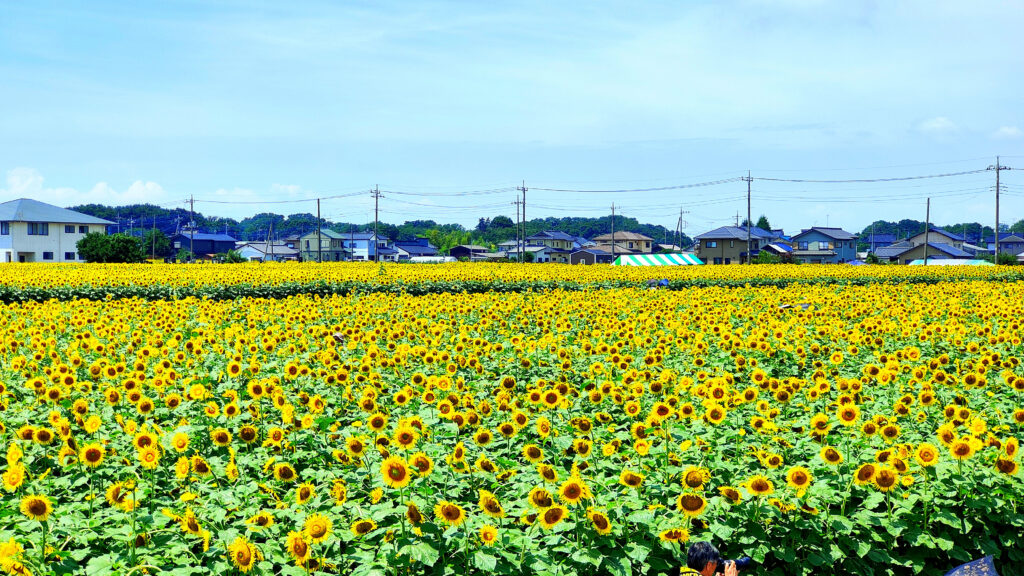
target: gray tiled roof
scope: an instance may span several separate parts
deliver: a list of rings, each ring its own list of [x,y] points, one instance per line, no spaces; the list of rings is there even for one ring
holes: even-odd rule
[[[696,236],[696,239],[740,239],[745,241],[747,238],[747,231],[746,227],[727,226],[723,226]],[[750,234],[751,238],[770,238],[774,236],[772,233],[758,227],[750,227]]]
[[[21,198],[0,204],[0,221],[37,222],[79,224],[96,224],[113,225],[113,222],[31,199]]]

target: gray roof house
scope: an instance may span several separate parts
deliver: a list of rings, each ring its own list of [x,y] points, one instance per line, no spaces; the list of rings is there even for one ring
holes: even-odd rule
[[[77,242],[89,233],[106,233],[106,226],[115,224],[110,221],[34,200],[23,198],[0,203],[0,262],[72,262],[84,260],[77,252]]]

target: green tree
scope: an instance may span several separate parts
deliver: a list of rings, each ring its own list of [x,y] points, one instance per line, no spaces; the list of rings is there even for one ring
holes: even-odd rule
[[[1019,220],[1012,225],[1009,230],[1012,233],[1020,235],[1024,233],[1024,219]]]
[[[246,262],[249,260],[241,255],[238,251],[234,250],[230,250],[223,256],[223,262],[231,264],[234,263],[241,263]]]
[[[120,263],[135,263],[144,261],[145,255],[138,239],[122,234],[107,235],[100,233],[89,233],[75,244],[80,255],[84,257],[87,262]]]
[[[768,219],[762,214],[759,218],[756,223],[756,227],[760,228],[764,230],[769,231],[772,229]]]
[[[158,229],[148,229],[145,233],[142,239],[142,249],[148,255],[160,258],[167,257],[173,254],[173,249],[171,241],[163,232]]]

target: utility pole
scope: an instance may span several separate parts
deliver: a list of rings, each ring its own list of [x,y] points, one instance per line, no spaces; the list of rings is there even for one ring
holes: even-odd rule
[[[194,201],[194,197],[190,195],[190,261],[194,261],[194,240],[195,224]]]
[[[379,187],[375,185],[375,189],[372,191],[375,202],[375,207],[374,212],[375,216],[374,225],[373,253],[375,262],[379,262],[378,245],[379,241],[378,236],[378,225],[379,219],[378,215],[379,203],[379,199],[381,195],[379,191]]]
[[[996,175],[995,198],[995,221],[994,238],[995,242],[994,253],[994,264],[999,265],[999,219],[1000,197],[1000,170],[1011,170],[1011,167],[1001,165],[999,156],[997,156],[995,165],[988,166],[986,170],[994,170]]]
[[[524,248],[524,241],[521,232],[521,224],[520,209],[522,202],[517,194],[516,200],[512,203],[516,206],[516,215],[515,238],[516,245],[515,250],[516,256],[521,262],[523,258]]]
[[[740,215],[738,211],[737,212],[734,218],[735,218],[735,226],[738,227],[739,227],[739,219]]]
[[[616,251],[615,235],[614,237],[615,231],[614,221],[615,215],[615,206],[612,202],[611,209],[612,214],[611,219],[611,236],[612,258],[614,264]]]
[[[527,234],[526,233],[526,195],[527,189],[525,185],[525,180],[523,180],[521,187],[517,188],[522,192],[522,228],[523,246],[521,262],[525,262],[525,247]]]
[[[318,263],[322,263],[322,252],[321,221],[320,200],[318,197],[317,202],[317,253]]]
[[[272,243],[273,239],[273,220],[271,219],[267,237],[267,241],[264,250],[265,255],[269,249],[270,256],[270,260],[274,262],[274,248]]]
[[[928,198],[926,202],[926,228],[925,232],[924,255],[924,265],[927,266],[928,264],[928,254],[930,234],[930,198]]]
[[[874,225],[874,222],[872,222],[871,227],[871,233],[870,252],[873,254],[875,251]]]
[[[747,264],[752,264],[751,247],[751,183],[752,179],[750,175],[750,171],[748,169],[748,175],[746,179],[748,185],[747,188],[747,225],[746,229],[747,235]]]
[[[154,214],[152,222],[152,230],[151,234],[152,238],[152,248],[151,259],[155,260],[155,249],[156,235],[155,237],[156,229],[156,217]]]
[[[690,212],[683,210],[681,206],[680,209],[679,218],[677,222],[676,235],[676,246],[681,253],[682,250],[682,231],[686,223],[683,219],[683,215]]]

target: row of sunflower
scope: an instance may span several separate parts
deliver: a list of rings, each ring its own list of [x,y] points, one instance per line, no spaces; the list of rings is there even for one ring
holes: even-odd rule
[[[905,266],[790,265],[637,267],[633,266],[578,266],[554,264],[466,263],[424,264],[354,262],[350,263],[321,263],[317,262],[221,265],[39,264],[7,266],[0,280],[0,302],[117,298],[176,299],[190,296],[224,299],[241,297],[278,298],[302,294],[345,295],[355,292],[404,292],[417,295],[456,292],[516,292],[533,290],[644,287],[652,280],[668,280],[668,289],[711,286],[784,286],[790,284],[838,284],[870,285],[881,282],[904,283],[930,283],[984,280],[1004,282],[1024,280],[1024,270],[1018,267],[944,266],[939,267]]]
[[[938,572],[981,553],[1019,564],[1023,525],[1018,436],[1024,424],[1020,359],[1024,283],[965,281],[928,285],[701,288],[683,292],[624,289],[412,296],[402,293],[272,299],[143,301],[138,299],[28,302],[0,307],[0,432],[3,442],[0,568],[11,574],[190,573],[345,574],[419,573],[658,574],[677,568],[691,539],[713,539],[730,555],[750,553],[767,574]]]

